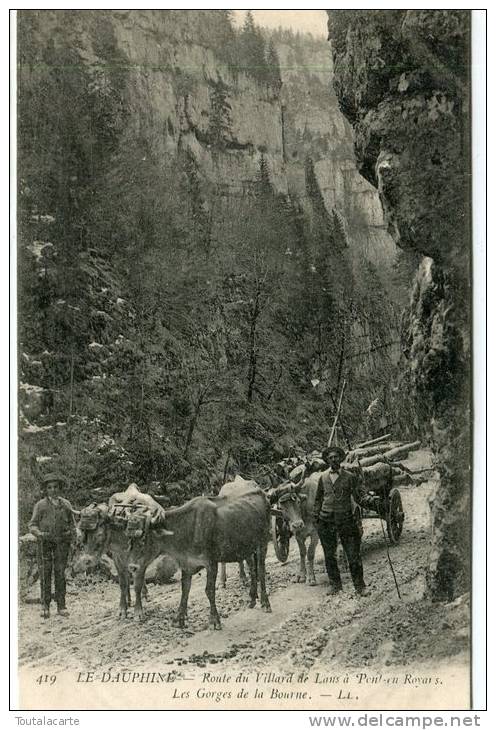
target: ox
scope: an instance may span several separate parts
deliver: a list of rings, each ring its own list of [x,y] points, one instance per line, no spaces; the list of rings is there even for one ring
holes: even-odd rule
[[[265,559],[270,526],[270,505],[263,491],[257,487],[252,487],[235,496],[195,497],[183,506],[166,510],[156,525],[137,524],[137,519],[129,522],[128,531],[130,542],[129,569],[135,573],[135,585],[138,592],[144,576],[144,566],[161,553],[171,556],[182,570],[181,581],[182,592],[177,618],[178,626],[184,628],[192,576],[205,567],[207,576],[205,592],[210,603],[210,627],[220,630],[221,624],[215,601],[215,589],[219,562],[239,562],[247,559],[250,569],[250,607],[255,607],[257,595],[257,577],[260,584],[260,604],[267,613],[271,611],[265,583]]]
[[[124,528],[112,524],[109,518],[107,504],[92,504],[82,510],[80,519],[76,529],[77,533],[77,545],[79,553],[72,567],[73,574],[78,574],[96,566],[105,553],[111,555],[117,571],[120,589],[119,618],[126,618],[128,608],[131,604],[130,583],[127,566],[127,540]]]
[[[277,490],[278,502],[282,515],[287,521],[297,541],[300,553],[300,569],[296,578],[297,582],[306,582],[310,585],[317,585],[314,570],[314,559],[316,546],[320,542],[313,520],[314,507],[318,483],[321,473],[316,471],[304,479],[302,483],[295,485],[290,483],[282,486]],[[361,510],[352,497],[353,513],[360,535],[364,534],[361,519]],[[310,543],[307,550],[306,541],[310,537]]]
[[[115,494],[110,499],[108,504],[92,504],[82,510],[77,527],[77,542],[80,552],[73,565],[73,573],[77,574],[96,566],[104,554],[110,554],[116,567],[120,589],[119,618],[127,618],[127,608],[131,605],[130,588],[130,578],[128,570],[128,540],[125,529],[130,510],[146,511],[150,515],[149,519],[156,519],[164,510],[150,497],[141,493],[133,483],[125,492]],[[141,619],[143,614],[141,595],[147,596],[147,586],[134,580],[135,598],[134,618]]]
[[[315,472],[302,481],[301,486],[290,486],[288,490],[284,484],[278,491],[280,495],[278,501],[279,507],[297,541],[300,554],[300,569],[296,578],[297,582],[306,582],[310,585],[317,585],[314,570],[314,560],[315,550],[319,540],[318,534],[313,522],[313,511],[320,472]],[[307,550],[306,541],[310,537],[310,542]]]
[[[223,497],[229,497],[238,496],[247,490],[257,488],[257,482],[245,480],[242,476],[237,475],[234,480],[223,485],[220,490],[218,496]],[[241,582],[244,586],[248,586],[248,579],[245,572],[244,561],[239,561],[239,574]],[[220,579],[221,587],[226,588],[226,562],[221,562]]]

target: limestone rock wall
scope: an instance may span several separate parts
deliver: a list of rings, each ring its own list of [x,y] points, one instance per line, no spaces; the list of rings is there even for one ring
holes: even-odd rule
[[[305,196],[305,162],[309,156],[312,160],[316,178],[328,211],[336,211],[344,225],[348,241],[348,256],[353,270],[359,278],[362,274],[364,262],[372,264],[389,296],[400,305],[406,304],[406,288],[394,284],[394,270],[399,251],[387,230],[387,226],[376,188],[358,172],[353,145],[353,134],[351,126],[341,111],[331,81],[333,72],[332,61],[326,42],[308,38],[292,43],[277,43],[282,78],[281,101],[283,109],[285,158],[289,192],[300,199]]]
[[[299,329],[302,354],[312,361],[302,378],[306,388],[316,374],[333,389],[347,376],[346,416],[356,429],[362,428],[362,417],[370,401],[389,394],[392,374],[402,356],[399,346],[400,307],[405,303],[406,290],[397,271],[403,255],[388,232],[377,188],[357,171],[351,126],[341,111],[331,85],[332,65],[326,42],[296,37],[276,42],[281,67],[282,87],[259,82],[244,69],[225,59],[218,11],[25,11],[25,48],[33,49],[19,70],[26,90],[46,82],[45,74],[35,67],[45,53],[50,69],[50,94],[57,95],[57,74],[53,72],[52,60],[71,58],[71,48],[79,65],[85,60],[84,86],[99,86],[94,114],[107,114],[105,128],[119,126],[112,138],[115,148],[106,153],[105,195],[115,179],[117,187],[129,183],[128,200],[130,206],[151,187],[166,193],[171,170],[194,168],[195,209],[179,189],[171,204],[180,218],[184,209],[209,231],[218,256],[236,258],[235,246],[240,244],[239,223],[256,208],[254,191],[260,180],[262,163],[271,185],[298,218],[292,232],[300,236],[301,251],[289,252],[284,264],[299,273],[306,289],[301,295],[312,301],[312,291],[327,292],[337,306],[322,313],[323,325],[346,319],[337,344],[323,334],[329,357],[321,367],[319,350],[310,339],[308,321]],[[92,142],[90,114],[74,134]],[[340,231],[340,245],[335,247],[325,226]],[[321,199],[325,214],[317,221],[315,197]],[[311,395],[334,408],[326,392]],[[120,191],[111,190],[107,198],[115,208]],[[167,230],[160,242],[167,260]],[[325,259],[326,270],[318,273],[315,264]],[[303,241],[315,244],[314,250],[303,250]],[[396,423],[399,416],[390,403],[388,407]],[[331,282],[328,292],[322,285],[321,277]],[[49,54],[59,44],[64,54]],[[264,231],[263,215],[259,216],[260,231]],[[105,197],[100,214],[105,221]],[[39,160],[33,153],[34,169]]]
[[[306,166],[309,160],[327,212],[338,216],[347,242],[342,254],[350,275],[368,291],[372,275],[375,296],[387,304],[387,314],[377,326],[360,316],[354,326],[358,336],[349,346],[347,356],[353,359],[353,369],[366,374],[370,364],[368,356],[357,355],[375,347],[379,336],[382,349],[370,357],[396,365],[402,356],[398,345],[400,311],[407,301],[407,289],[398,273],[399,250],[389,232],[376,187],[358,173],[351,126],[341,110],[330,80],[333,70],[327,42],[303,36],[275,43],[280,60],[282,85],[279,92],[256,81],[241,69],[233,69],[222,58],[215,37],[217,11],[106,11],[105,18],[125,62],[127,77],[128,128],[126,137],[131,145],[143,138],[164,161],[186,151],[195,162],[206,195],[205,206],[212,215],[217,237],[222,237],[222,227],[232,216],[240,199],[249,194],[260,174],[260,163],[263,156],[274,188],[309,213]],[[71,12],[76,42],[82,47],[90,65],[100,63],[95,42],[103,16]],[[50,24],[44,15],[42,31],[53,34],[62,15],[53,11]],[[221,125],[220,138],[211,132],[216,123]],[[206,35],[201,28],[208,23],[212,33]],[[357,292],[357,309],[362,308],[361,294]]]
[[[471,416],[470,411],[471,352],[470,347],[470,152],[469,137],[470,19],[468,11],[396,11],[329,11],[329,32],[334,58],[334,83],[340,106],[352,125],[360,172],[378,189],[389,233],[398,245],[423,257],[412,287],[411,302],[405,314],[402,346],[408,362],[406,379],[415,397],[419,426],[433,440],[442,482],[432,501],[433,530],[431,556],[426,580],[434,598],[450,599],[468,589],[470,577]]]

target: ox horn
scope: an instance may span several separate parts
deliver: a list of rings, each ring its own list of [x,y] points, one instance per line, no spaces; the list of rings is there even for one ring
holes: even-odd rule
[[[161,534],[164,536],[170,536],[174,535],[174,532],[169,530],[165,528],[161,528]]]

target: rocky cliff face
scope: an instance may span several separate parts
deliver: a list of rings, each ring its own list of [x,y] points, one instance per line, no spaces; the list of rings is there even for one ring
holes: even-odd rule
[[[209,36],[210,46],[198,42],[197,26],[207,14],[215,22],[216,11],[169,13],[158,11],[112,13],[111,21],[118,47],[129,66],[130,119],[134,134],[143,136],[152,142],[158,153],[165,156],[188,150],[197,162],[202,176],[213,185],[216,193],[237,197],[246,194],[258,179],[262,154],[267,162],[271,182],[277,191],[304,203],[307,194],[305,163],[311,160],[317,184],[329,214],[336,210],[345,228],[350,258],[357,266],[365,261],[375,266],[390,295],[404,300],[405,290],[390,286],[397,250],[387,230],[377,190],[357,172],[350,125],[339,109],[329,78],[332,68],[325,42],[303,37],[276,44],[281,64],[282,87],[279,94],[272,88],[259,83],[244,72],[222,60],[213,35]],[[82,27],[82,37],[88,48],[93,46],[90,33]]]
[[[432,501],[433,534],[431,556],[427,574],[429,588],[433,597],[449,599],[468,589],[470,577],[470,433],[470,156],[469,137],[470,17],[466,11],[328,11],[335,72],[334,83],[341,108],[353,126],[356,153],[361,173],[378,189],[389,232],[399,246],[424,256],[416,275],[404,323],[403,346],[408,362],[408,377],[415,395],[419,425],[429,434],[437,453],[442,482]]]
[[[351,435],[363,436],[363,412],[376,396],[389,401],[390,386],[399,358],[399,305],[404,299],[404,262],[388,232],[376,188],[357,173],[349,124],[343,117],[329,84],[330,62],[326,44],[307,37],[273,37],[281,65],[282,85],[240,60],[243,38],[233,32],[223,11],[28,11],[19,15],[20,182],[21,360],[26,433],[41,441],[62,428],[42,454],[65,442],[64,429],[70,430],[65,458],[69,465],[87,453],[86,485],[99,484],[101,459],[95,443],[105,444],[110,470],[116,461],[145,480],[186,471],[194,451],[206,453],[214,471],[235,457],[246,465],[267,460],[298,443],[320,444],[325,437],[344,376],[349,381],[343,416]],[[28,418],[32,393],[38,393],[40,418]],[[78,432],[73,427],[77,414],[91,412]],[[205,462],[194,467],[205,482]],[[115,419],[116,401],[125,415]]]
[[[283,112],[286,173],[289,192],[297,198],[305,199],[305,163],[311,158],[316,180],[329,213],[336,212],[343,223],[348,246],[348,254],[352,267],[359,277],[363,271],[364,261],[374,265],[382,284],[391,298],[400,304],[406,304],[406,287],[395,285],[395,270],[399,250],[389,234],[376,188],[358,172],[353,145],[353,134],[351,126],[339,107],[332,83],[333,69],[327,43],[307,36],[301,36],[290,41],[280,39],[276,45],[280,60],[282,81],[281,102]]]

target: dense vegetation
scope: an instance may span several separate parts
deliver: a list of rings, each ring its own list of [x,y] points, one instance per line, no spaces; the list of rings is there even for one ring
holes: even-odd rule
[[[260,152],[258,177],[242,197],[227,196],[206,178],[196,158],[185,145],[164,159],[135,122],[128,92],[135,80],[115,36],[115,17],[109,12],[86,12],[81,26],[72,12],[58,12],[49,33],[42,32],[51,21],[40,12],[20,12],[18,39],[19,52],[18,129],[20,456],[21,521],[26,519],[36,494],[39,472],[55,469],[63,471],[70,481],[69,496],[80,505],[96,494],[104,497],[133,480],[143,487],[164,492],[173,504],[216,485],[230,473],[261,475],[266,465],[297,447],[321,447],[329,432],[343,378],[348,377],[350,394],[342,416],[349,437],[363,434],[363,412],[374,394],[387,391],[391,375],[380,349],[389,337],[385,323],[392,313],[372,270],[368,281],[355,282],[344,255],[347,244],[339,216],[326,212],[309,157],[305,171],[307,191],[304,203],[275,193],[266,154]],[[206,12],[194,42],[209,44],[221,60],[246,69],[260,85],[277,94],[280,83],[273,44],[266,43],[249,15],[242,31],[234,32],[227,13],[217,11],[216,24]],[[211,115],[205,143],[220,155],[230,134],[229,90],[220,78],[210,84]],[[358,325],[367,333],[364,349],[379,350],[367,358],[367,384],[345,347]]]

